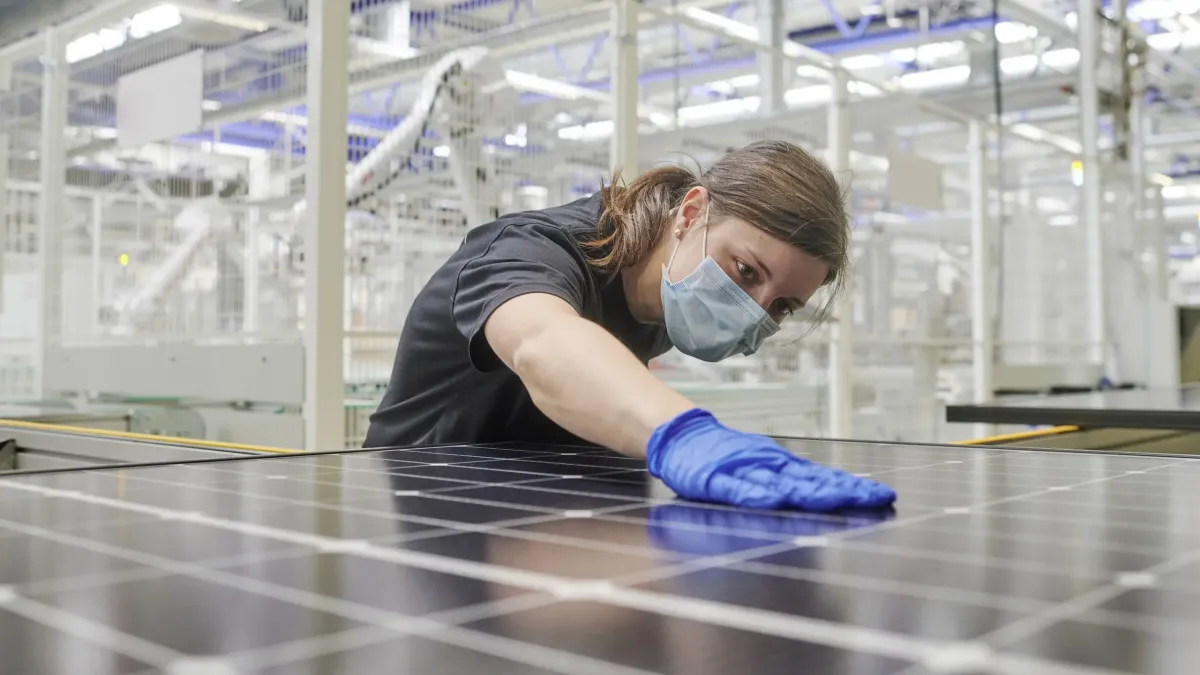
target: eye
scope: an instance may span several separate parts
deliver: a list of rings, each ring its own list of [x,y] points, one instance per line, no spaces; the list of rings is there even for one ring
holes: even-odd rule
[[[787,318],[792,316],[797,309],[789,302],[780,300],[775,302],[771,313],[775,316],[782,318]]]
[[[758,277],[757,271],[743,261],[737,260],[736,263],[737,270],[742,279],[749,283],[753,283],[757,281]]]

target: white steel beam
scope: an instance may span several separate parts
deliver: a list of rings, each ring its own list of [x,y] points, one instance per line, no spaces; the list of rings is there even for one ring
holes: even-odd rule
[[[62,227],[66,163],[64,135],[68,120],[67,111],[69,79],[69,66],[66,60],[66,40],[56,27],[43,32],[43,86],[39,160],[41,192],[38,211],[38,245],[39,295],[38,366],[35,390],[38,397],[45,396],[45,377],[49,347],[61,338],[62,278]]]
[[[9,175],[9,135],[6,131],[6,125],[12,122],[4,118],[5,112],[0,107],[0,312],[3,312],[4,260],[4,254],[6,247],[5,241],[7,227],[1,226],[7,222],[9,188],[8,183]],[[10,63],[0,61],[0,104],[4,103],[5,97],[11,97],[12,67]],[[10,105],[15,106],[15,101],[10,101]]]
[[[307,450],[335,450],[345,446],[343,349],[344,331],[343,295],[345,264],[344,228],[346,207],[346,165],[348,98],[348,36],[350,32],[349,3],[342,0],[312,0],[309,4],[307,89],[309,122],[307,134],[308,170],[306,185],[307,208],[303,225],[305,280],[304,344],[305,348],[305,446]]]
[[[611,13],[612,23],[610,46],[612,52],[613,73],[611,83],[612,98],[611,102],[614,127],[610,142],[610,163],[613,171],[621,170],[624,180],[631,180],[638,175],[638,97],[638,52],[639,14],[637,6],[641,4],[638,0],[613,0]]]
[[[843,290],[834,307],[829,361],[828,392],[829,436],[836,438],[851,438],[853,433],[853,317],[853,301],[854,291],[851,277],[847,276]],[[849,107],[849,79],[843,71],[831,73],[832,99],[828,107],[827,134],[827,163],[839,180],[844,180],[851,167],[850,153],[852,140]]]
[[[784,68],[786,61],[773,51],[760,51],[757,55],[760,99],[759,114],[765,116],[771,116],[786,111],[784,96],[787,81]],[[759,35],[772,50],[783,51],[786,39],[785,12],[783,0],[757,0],[757,26]]]
[[[1095,345],[1090,356],[1093,362],[1103,364],[1108,361],[1109,351],[1105,265],[1105,245],[1102,224],[1103,175],[1101,170],[1099,144],[1100,128],[1099,93],[1097,78],[1100,54],[1098,0],[1078,0],[1079,27],[1078,34],[1080,57],[1078,97],[1080,101],[1080,123],[1081,131],[1083,182],[1081,189],[1081,217],[1085,238],[1085,280],[1087,291],[1088,338]]]
[[[996,276],[996,238],[988,212],[987,157],[987,133],[979,122],[969,124],[969,137],[968,141],[971,225],[971,257],[972,285],[971,290],[973,402],[980,403],[990,400],[994,394],[995,336],[994,308]],[[994,433],[992,425],[975,425],[975,438],[990,437]]]

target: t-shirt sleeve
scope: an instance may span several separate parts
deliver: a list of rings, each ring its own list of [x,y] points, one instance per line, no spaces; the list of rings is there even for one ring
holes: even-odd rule
[[[540,223],[512,223],[506,225],[493,238],[482,253],[475,254],[461,267],[452,301],[453,320],[460,333],[468,339],[471,364],[483,373],[500,368],[502,363],[487,343],[483,328],[487,320],[495,310],[510,299],[529,293],[546,293],[563,299],[582,315],[585,311],[588,271],[586,261],[568,234],[560,228]]]

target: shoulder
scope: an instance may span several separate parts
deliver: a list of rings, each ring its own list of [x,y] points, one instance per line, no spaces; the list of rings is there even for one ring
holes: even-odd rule
[[[596,236],[602,206],[598,195],[559,206],[540,210],[512,213],[470,231],[456,255],[460,263],[467,265],[502,258],[523,258],[527,260],[561,264],[569,262],[586,268],[588,263],[583,244]]]

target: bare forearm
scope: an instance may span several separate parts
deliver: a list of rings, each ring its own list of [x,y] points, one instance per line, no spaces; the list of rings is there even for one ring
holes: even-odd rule
[[[592,322],[575,317],[548,327],[523,344],[514,355],[513,367],[530,393],[534,404],[552,420],[575,435],[633,457],[644,457],[646,444],[655,428],[684,411],[694,407],[693,403],[655,377],[614,337]]]

